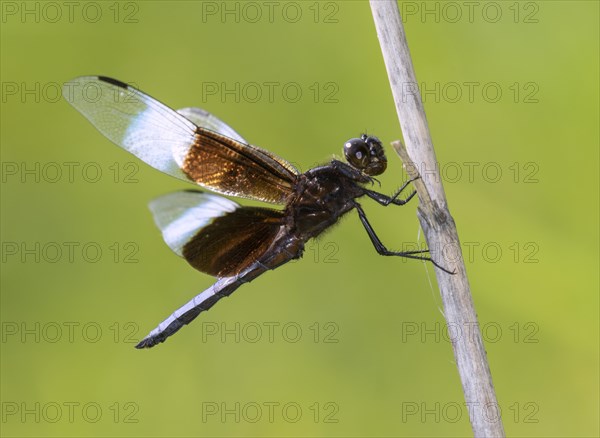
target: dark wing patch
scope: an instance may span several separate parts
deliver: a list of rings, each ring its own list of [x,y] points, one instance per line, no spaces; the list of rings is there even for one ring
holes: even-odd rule
[[[210,275],[218,277],[227,277],[237,274],[257,260],[270,248],[276,237],[284,225],[284,216],[282,211],[255,207],[242,207],[213,220],[210,224],[200,230],[183,248],[183,257],[195,268]]]
[[[299,172],[288,162],[258,147],[242,143],[209,130],[198,128],[194,145],[186,153],[184,157],[175,157],[183,170],[190,179],[205,187],[220,193],[264,201],[271,203],[284,204],[290,198]]]

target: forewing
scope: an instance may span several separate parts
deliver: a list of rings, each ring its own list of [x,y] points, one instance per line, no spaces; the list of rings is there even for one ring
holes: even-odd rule
[[[188,181],[188,178],[174,159],[173,151],[188,148],[195,143],[196,126],[180,114],[153,98],[120,81],[99,76],[83,76],[64,84],[63,97],[80,112],[103,134],[113,142],[153,167],[175,177]]]
[[[177,112],[142,92],[117,80],[100,76],[79,77],[64,85],[63,94],[66,100],[91,121],[98,130],[115,143],[155,168],[173,176],[187,181],[191,180],[202,186],[219,193],[255,199],[273,203],[285,203],[291,195],[299,172],[288,162],[265,150],[248,144],[231,128],[219,119],[202,110],[195,108],[186,108]],[[198,126],[183,115],[202,123]]]

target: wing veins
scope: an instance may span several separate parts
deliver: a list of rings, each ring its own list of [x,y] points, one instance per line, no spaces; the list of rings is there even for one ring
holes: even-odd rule
[[[264,170],[268,171],[269,174],[273,174],[273,168],[280,167],[291,174],[289,176],[296,176],[285,166],[271,156],[266,154],[258,147],[248,144],[241,143],[236,140],[222,135],[218,133],[214,133],[218,136],[226,138],[243,146],[247,146],[258,153],[263,157],[268,158],[265,160],[260,160],[251,154],[246,154],[243,148],[236,149],[226,142],[222,142],[219,138],[211,137],[214,140],[228,149],[247,159],[257,165]],[[268,167],[268,160],[276,164],[271,167]],[[293,183],[295,180],[291,178],[286,182]],[[207,129],[199,128],[206,131],[214,132]],[[227,156],[219,155],[224,158],[231,158]],[[285,172],[281,172],[282,175]],[[278,174],[280,180],[284,178],[280,178]]]

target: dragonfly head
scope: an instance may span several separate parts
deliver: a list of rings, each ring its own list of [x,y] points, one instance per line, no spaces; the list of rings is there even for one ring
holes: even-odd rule
[[[370,176],[379,175],[385,171],[387,166],[387,161],[381,141],[377,137],[364,134],[359,138],[353,138],[347,141],[344,145],[344,154],[346,159],[351,166]]]

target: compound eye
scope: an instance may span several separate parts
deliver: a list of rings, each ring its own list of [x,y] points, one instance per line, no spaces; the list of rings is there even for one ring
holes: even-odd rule
[[[371,160],[371,155],[369,146],[363,139],[359,138],[354,138],[347,141],[344,146],[344,154],[349,164],[357,169],[362,170],[366,168],[369,164]]]

